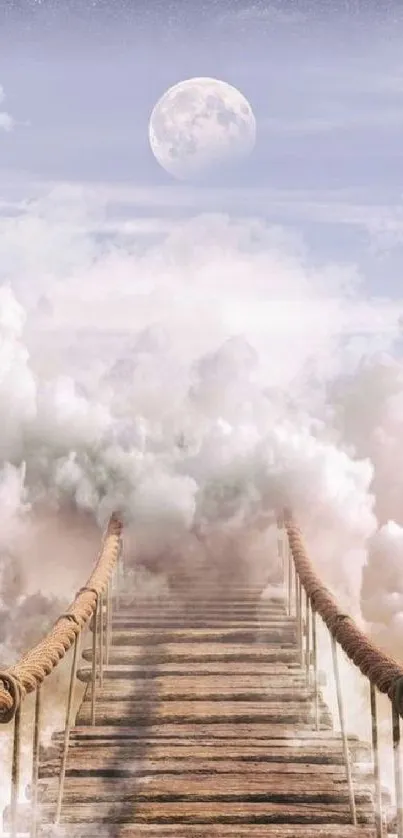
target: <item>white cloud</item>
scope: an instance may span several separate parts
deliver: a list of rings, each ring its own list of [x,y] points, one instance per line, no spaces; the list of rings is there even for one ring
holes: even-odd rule
[[[358,335],[361,344],[352,345],[351,356],[374,346],[389,349],[400,330],[398,304],[360,299],[355,265],[316,265],[300,237],[258,219],[203,214],[161,230],[158,215],[154,216],[156,240],[148,242],[140,225],[132,230],[134,241],[99,242],[92,232],[112,223],[96,192],[60,189],[25,205],[20,216],[0,218],[0,265],[29,310],[25,338],[32,352],[31,361],[22,342],[22,313],[8,291],[3,292],[1,389],[5,404],[2,415],[9,418],[2,440],[4,462],[26,460],[30,501],[47,496],[62,505],[68,498],[104,517],[116,504],[145,517],[144,527],[154,526],[162,508],[161,527],[181,519],[172,497],[180,503],[186,528],[193,517],[203,527],[213,509],[214,528],[224,514],[224,527],[248,523],[255,536],[255,509],[271,505],[277,485],[292,497],[308,528],[310,513],[303,500],[306,484],[321,498],[320,515],[310,535],[323,526],[332,549],[359,550],[353,597],[358,598],[360,572],[365,556],[359,522],[362,508],[371,531],[370,468],[343,453],[343,439],[338,453],[325,439],[334,432],[321,419],[327,412],[321,401],[328,381],[345,367],[347,355],[340,352],[340,344]],[[240,496],[218,499],[213,494],[221,473],[223,484],[239,486]],[[192,456],[184,463],[174,441],[182,433],[189,437]],[[349,494],[358,491],[358,513],[351,514]],[[296,404],[297,416],[289,415],[288,400]],[[329,527],[345,532],[329,540]],[[346,486],[345,500],[340,501],[338,486]],[[275,390],[279,394],[274,402],[264,394]],[[340,569],[328,553],[335,577]],[[158,487],[157,496],[150,494],[150,486]]]

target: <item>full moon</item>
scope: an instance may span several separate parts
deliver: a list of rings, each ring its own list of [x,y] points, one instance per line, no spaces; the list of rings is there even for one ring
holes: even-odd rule
[[[251,153],[256,141],[256,122],[251,106],[239,90],[225,82],[211,78],[192,78],[181,82],[167,90],[154,107],[149,121],[149,140],[152,151],[159,164],[170,174],[181,180],[199,180],[204,176],[236,164]]]

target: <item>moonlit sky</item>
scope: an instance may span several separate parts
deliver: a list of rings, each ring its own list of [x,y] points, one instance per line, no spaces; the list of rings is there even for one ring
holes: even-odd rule
[[[164,232],[179,220],[204,212],[257,216],[303,237],[313,260],[327,259],[353,264],[362,279],[362,295],[401,298],[403,254],[403,60],[402,56],[403,16],[400,3],[353,0],[307,0],[208,2],[130,2],[126,0],[0,0],[0,211],[3,218],[26,211],[21,203],[59,184],[74,184],[93,200],[99,189],[108,209],[96,232],[103,237],[125,228],[125,235],[140,238]],[[239,88],[251,103],[257,122],[257,148],[230,181],[199,188],[176,183],[157,165],[148,145],[147,128],[151,109],[165,90],[181,79],[203,75],[218,77]]]

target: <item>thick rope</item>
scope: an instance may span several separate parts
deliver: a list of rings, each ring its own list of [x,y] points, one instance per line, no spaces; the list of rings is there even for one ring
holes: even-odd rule
[[[116,516],[112,516],[109,523],[95,567],[85,587],[80,589],[68,610],[60,616],[44,639],[24,655],[17,664],[5,670],[0,670],[0,723],[6,723],[12,720],[23,697],[37,688],[61,661],[74,643],[76,637],[89,622],[95,611],[98,597],[105,591],[120,552],[122,525]]]
[[[379,691],[388,695],[399,714],[403,716],[403,666],[378,648],[371,641],[358,627],[352,618],[341,611],[332,595],[319,578],[307,553],[300,530],[293,522],[291,515],[287,513],[284,518],[284,524],[297,573],[314,609],[321,617],[336,640],[350,659]]]

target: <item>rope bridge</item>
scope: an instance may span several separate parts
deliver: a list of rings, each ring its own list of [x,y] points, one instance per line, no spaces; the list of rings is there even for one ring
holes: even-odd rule
[[[278,518],[278,550],[284,578],[279,594],[265,598],[259,590],[228,583],[228,590],[183,591],[165,601],[148,599],[122,588],[122,525],[116,515],[110,519],[93,573],[45,638],[12,667],[0,671],[0,722],[13,736],[9,805],[4,816],[4,833],[14,838],[24,832],[35,838],[57,832],[67,836],[175,838],[220,838],[231,835],[241,838],[315,838],[383,838],[389,829],[403,838],[403,806],[400,743],[400,718],[403,713],[403,666],[376,647],[339,606],[317,574],[291,513],[287,510]],[[369,746],[346,733],[343,686],[339,670],[339,647],[368,681],[372,741]],[[72,655],[64,731],[54,733],[50,748],[41,743],[43,719],[42,696],[46,679],[71,649]],[[393,811],[381,783],[377,691],[389,697],[391,706],[395,802]],[[323,700],[318,665],[318,615],[330,635],[340,732],[333,732],[330,713]],[[32,779],[27,802],[21,803],[22,748],[21,744],[24,698],[33,692]],[[75,692],[78,682],[85,686],[84,698],[77,710]],[[88,635],[91,645],[82,651],[81,644]]]

